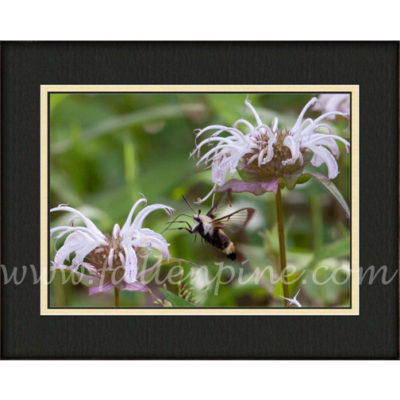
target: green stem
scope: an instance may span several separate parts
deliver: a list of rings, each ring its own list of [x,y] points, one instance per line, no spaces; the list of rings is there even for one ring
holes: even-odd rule
[[[314,252],[318,251],[322,246],[323,230],[322,205],[321,207],[320,196],[316,193],[312,192],[310,196],[311,208],[311,215],[313,239],[313,248]]]
[[[286,260],[285,237],[284,227],[283,212],[283,206],[281,192],[281,188],[280,190],[279,186],[276,195],[276,205],[277,215],[278,229],[280,252],[280,256],[281,276],[283,292],[283,296],[289,298],[289,290],[286,278]],[[285,306],[289,306],[287,300],[284,300]]]
[[[115,287],[114,290],[114,291],[115,307],[119,307],[119,289]]]

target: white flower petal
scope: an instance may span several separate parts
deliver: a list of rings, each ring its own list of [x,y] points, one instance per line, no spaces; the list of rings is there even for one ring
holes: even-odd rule
[[[60,226],[52,228],[51,227],[50,232],[51,236],[54,236],[55,231],[60,233],[54,237],[57,239],[63,236],[68,233],[75,232],[80,232],[85,233],[92,237],[95,240],[100,242],[98,243],[106,244],[106,242],[105,238],[103,234],[101,236],[92,230],[86,227],[76,226]]]
[[[125,223],[124,224],[121,230],[121,234],[123,235],[130,227],[132,223],[132,218],[134,213],[136,209],[141,203],[145,203],[147,202],[146,198],[141,198],[135,202],[129,213]]]
[[[318,97],[318,101],[313,108],[314,110],[323,112],[324,113],[332,111],[338,111],[348,115],[350,114],[350,94],[322,94]],[[327,119],[334,119],[336,115],[332,115]]]
[[[151,213],[157,210],[164,210],[167,214],[168,215],[172,214],[175,210],[171,207],[161,204],[153,204],[155,205],[148,206],[144,208],[138,213],[133,222],[132,227],[135,230],[140,229],[146,217]]]
[[[327,165],[328,171],[328,175],[329,179],[335,179],[338,174],[338,166],[336,161],[334,157],[330,152],[330,151],[325,148],[321,146],[310,146],[310,148],[317,157],[313,157],[311,161],[311,163],[315,166],[320,166],[322,161]]]
[[[78,266],[82,263],[83,259],[93,250],[100,244],[88,235],[82,232],[74,232],[67,237],[63,245],[56,253],[54,261],[55,265],[63,265],[69,258],[72,253],[75,253],[75,256],[73,260],[73,265]]]
[[[301,125],[305,114],[309,108],[317,102],[317,98],[314,97],[306,104],[299,115],[297,120],[295,124],[291,129],[290,132],[293,132],[291,133],[296,134]]]
[[[121,229],[120,228],[119,224],[115,224],[113,229],[112,236],[115,238],[117,238],[120,234]]]
[[[169,249],[168,251],[169,244],[164,237],[160,234],[150,229],[146,228],[142,228],[135,234],[137,235],[134,241],[134,246],[139,248],[144,247],[149,249],[149,250],[153,249],[161,253],[164,259],[169,259]]]
[[[287,135],[283,141],[283,145],[289,148],[291,152],[291,158],[288,159],[282,162],[283,165],[292,164],[293,164],[300,158],[301,154],[300,149],[300,145],[298,141],[294,139],[291,135]]]
[[[278,117],[275,117],[272,122],[272,124],[271,128],[273,132],[276,132],[278,128]]]
[[[125,253],[124,277],[124,281],[128,283],[134,283],[136,280],[138,268],[137,265],[137,257],[135,252],[132,246],[127,245],[123,245],[123,246]]]
[[[251,110],[257,122],[257,125],[262,125],[262,122],[258,114],[255,109],[250,102],[249,102],[247,98],[245,101],[245,105]]]
[[[51,209],[50,212],[63,211],[69,212],[73,214],[77,217],[81,219],[90,230],[95,233],[101,237],[105,237],[102,233],[90,219],[85,216],[79,211],[71,207],[69,207],[64,205],[60,205],[56,207]]]
[[[113,265],[114,249],[115,248],[111,248],[109,252],[108,259],[108,268],[110,268],[111,269]]]

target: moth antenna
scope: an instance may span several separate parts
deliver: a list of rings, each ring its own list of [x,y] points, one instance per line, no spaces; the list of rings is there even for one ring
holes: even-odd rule
[[[188,206],[193,212],[194,214],[195,212],[193,208],[190,204],[188,200],[187,200],[185,196],[182,196],[182,197]]]
[[[189,228],[181,227],[177,227],[179,228],[172,228],[169,230],[185,230],[190,233],[192,233],[191,230],[187,229]]]

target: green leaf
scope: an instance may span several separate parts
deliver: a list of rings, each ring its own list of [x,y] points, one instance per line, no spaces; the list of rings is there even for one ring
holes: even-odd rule
[[[293,292],[295,294],[297,290],[301,283],[299,279],[299,277],[301,277],[300,273],[296,272],[296,273],[286,276],[286,280],[288,284],[289,292],[289,296],[291,296]],[[273,294],[274,298],[282,301],[283,291],[282,279],[276,285]]]
[[[303,174],[297,179],[296,184],[302,184],[308,182],[311,178],[311,176],[307,174]]]
[[[350,243],[348,235],[347,237],[343,238],[332,243],[324,246],[318,251],[314,255],[312,259],[309,263],[306,268],[311,268],[321,261],[328,258],[349,256],[350,252]]]
[[[185,113],[194,112],[200,112],[205,110],[204,105],[200,103],[188,103],[190,104],[172,105],[167,105],[156,107],[151,107],[147,109],[138,110],[127,114],[116,116],[105,120],[83,131],[81,135],[82,141],[86,141],[112,133],[117,130],[134,126],[139,126],[144,124],[162,119],[180,118],[184,117]],[[67,139],[65,141],[54,143],[51,148],[51,153],[56,154],[64,152],[71,148],[72,144],[71,140]]]
[[[350,216],[350,210],[344,198],[335,185],[332,181],[323,175],[319,173],[309,173],[309,175],[310,175],[318,180],[336,199],[342,207],[345,212],[347,217],[349,218]]]
[[[195,305],[174,294],[166,289],[160,289],[160,290],[164,295],[169,302],[175,307],[195,307]]]

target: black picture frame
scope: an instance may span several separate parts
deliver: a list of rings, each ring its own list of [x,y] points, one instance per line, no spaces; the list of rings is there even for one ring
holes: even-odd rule
[[[398,275],[387,286],[378,281],[360,286],[360,316],[40,316],[40,287],[29,281],[16,285],[1,283],[1,357],[7,359],[99,358],[104,359],[324,359],[399,359],[399,237],[398,233],[399,185],[399,44],[395,42],[203,42],[74,42],[3,42],[1,46],[1,231],[1,264],[6,267],[40,264],[40,84],[357,84],[360,89],[360,267],[386,265],[390,276]]]

